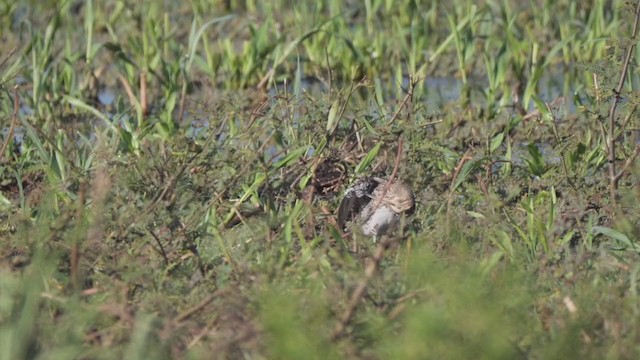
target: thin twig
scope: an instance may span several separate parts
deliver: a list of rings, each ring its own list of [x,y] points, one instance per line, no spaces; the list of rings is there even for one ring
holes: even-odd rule
[[[118,74],[118,79],[119,79],[122,86],[123,86],[128,97],[131,105],[135,107],[138,102],[138,101],[133,91],[129,82],[122,74]]]
[[[383,187],[380,195],[378,196],[373,204],[373,209],[377,209],[390,187],[391,184],[394,180],[397,174],[398,169],[403,148],[403,139],[401,136],[398,141],[398,146],[393,170],[391,176],[387,180]]]
[[[437,124],[443,122],[443,119],[438,119],[440,120],[437,120],[429,122],[419,125],[421,127],[425,127]]]
[[[336,325],[332,336],[332,340],[336,340],[343,336],[346,328],[350,321],[358,305],[365,294],[368,285],[378,269],[386,248],[391,244],[391,238],[385,235],[378,244],[372,256],[365,269],[364,276],[357,285],[356,288],[352,294],[346,309],[340,317]]]
[[[147,230],[150,234],[155,240],[158,245],[159,249],[159,252],[162,256],[167,267],[169,264],[169,260],[167,255],[161,242],[161,241],[150,226],[149,227],[148,225]]]
[[[636,145],[636,146],[633,153],[626,161],[621,170],[615,177],[615,181],[618,182],[624,175],[628,170],[631,165],[635,160],[640,153],[640,144],[638,145]]]
[[[395,302],[396,306],[389,312],[388,319],[392,320],[396,319],[404,310],[406,301],[419,297],[419,294],[426,291],[426,289],[419,289],[410,292],[398,298]]]
[[[614,136],[616,139],[622,136],[625,132],[629,123],[632,119],[635,119],[634,116],[638,108],[638,105],[632,105],[631,109],[630,109],[620,127],[620,131],[616,134]]]
[[[6,63],[13,55],[16,52],[17,48],[18,47],[13,47],[10,51],[5,57],[1,62],[0,60],[0,67],[4,66]]]
[[[375,250],[373,255],[366,267],[364,276],[358,284],[351,297],[347,307],[337,323],[332,336],[334,340],[342,336],[346,327],[350,321],[358,304],[364,295],[370,281],[375,274],[384,255],[384,251],[391,243],[391,238],[387,236],[383,236]],[[378,206],[397,174],[403,147],[403,140],[401,136],[398,142],[398,146],[393,171],[383,188],[382,195],[375,200],[378,202],[373,204],[374,208]]]
[[[403,139],[401,136],[398,140],[398,144],[396,156],[394,164],[394,167],[391,175],[390,180],[392,180],[396,177],[399,166],[401,156],[403,149]]]
[[[328,135],[331,139],[335,133],[337,126],[343,118],[350,100],[357,89],[361,88],[361,87],[365,86],[366,80],[364,78],[357,83],[352,82],[346,98],[344,102],[340,108],[337,114],[335,123],[334,127]]]
[[[226,292],[225,290],[217,290],[212,294],[208,296],[198,304],[182,313],[174,318],[172,322],[175,324],[178,324],[192,316],[201,310],[212,302]]]
[[[148,215],[156,208],[178,181],[185,172],[191,165],[204,151],[211,142],[213,138],[213,133],[207,139],[202,148],[190,157],[189,156],[181,167],[166,183],[163,189],[158,193],[156,195],[149,206],[129,223],[126,227],[117,234],[117,238],[124,238],[129,232],[137,223],[140,219],[144,219]]]
[[[608,166],[610,182],[610,193],[611,203],[615,204],[617,201],[617,195],[618,183],[621,176],[616,171],[616,162],[615,139],[614,134],[615,118],[617,107],[621,99],[621,94],[627,74],[631,58],[634,52],[636,38],[640,21],[640,0],[639,0],[636,7],[634,24],[631,37],[631,41],[628,47],[623,66],[621,70],[620,78],[617,86],[614,91],[614,95],[609,113],[609,123],[607,140],[608,154]]]
[[[413,97],[413,93],[416,85],[417,85],[417,81],[412,80],[410,83],[409,89],[407,92],[400,105],[390,120],[388,124],[391,125],[398,118],[401,111]]]
[[[203,338],[211,331],[215,324],[219,319],[218,317],[214,317],[207,325],[202,328],[196,336],[194,336],[187,346],[187,349],[191,349],[194,346],[199,343],[202,338]]]
[[[17,93],[18,85],[15,85],[13,89],[14,110],[10,127],[6,140],[2,146],[0,153],[0,161],[4,156],[4,154],[9,143],[12,142],[13,137],[16,124],[17,124],[18,118],[19,102]]]

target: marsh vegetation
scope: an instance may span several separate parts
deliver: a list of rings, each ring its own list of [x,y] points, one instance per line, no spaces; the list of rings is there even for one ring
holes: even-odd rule
[[[592,358],[631,359],[640,358],[639,244],[640,190],[638,99],[638,1],[555,1],[283,0],[99,1],[8,0],[0,3],[0,117],[3,127],[0,158],[0,358],[5,359],[291,358],[436,359]],[[395,173],[414,190],[417,206],[398,231],[376,243],[356,232],[337,229],[335,212],[346,187],[360,175],[388,175]]]

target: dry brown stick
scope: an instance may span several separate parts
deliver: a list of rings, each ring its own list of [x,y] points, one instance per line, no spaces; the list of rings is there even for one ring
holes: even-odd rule
[[[378,269],[384,254],[384,250],[390,245],[391,241],[389,237],[385,235],[378,244],[373,255],[369,261],[365,270],[364,276],[357,285],[349,300],[347,307],[338,321],[332,335],[332,340],[336,340],[343,336],[346,328],[352,317],[359,303],[364,296],[369,283]]]
[[[11,58],[16,51],[17,49],[17,47],[13,47],[10,51],[5,57],[1,62],[0,60],[0,67],[4,66],[9,59],[10,58]]]
[[[405,302],[408,300],[413,299],[418,297],[420,292],[424,292],[426,289],[418,289],[420,290],[415,290],[408,293],[402,296],[395,301],[396,305],[389,313],[387,317],[391,320],[395,319],[404,311],[405,307]]]
[[[403,148],[403,139],[401,136],[398,140],[398,146],[393,170],[391,175],[390,180],[392,180],[396,177],[399,166],[400,160],[402,154]]]
[[[615,133],[614,138],[618,138],[623,135],[628,124],[632,119],[635,119],[634,115],[638,109],[638,105],[633,104],[635,105],[632,105],[620,127],[620,131],[616,134]]]
[[[217,290],[212,294],[208,296],[198,304],[191,308],[185,311],[173,319],[173,324],[178,324],[192,316],[201,310],[226,292],[225,290]]]
[[[265,95],[264,94],[262,98],[260,101],[257,105],[252,108],[250,115],[250,120],[246,128],[251,128],[257,119],[258,119],[264,115],[264,111],[269,105],[269,97]]]
[[[381,194],[378,198],[374,204],[374,208],[377,208],[380,202],[388,190],[391,184],[395,178],[397,174],[398,169],[403,147],[403,138],[399,136],[398,143],[398,147],[394,164],[394,168],[392,173],[385,185]],[[407,94],[403,100],[400,106],[396,111],[389,124],[393,123],[397,118],[401,110],[413,96],[413,90],[417,82],[411,81],[410,88]]]
[[[376,249],[365,270],[364,276],[358,284],[351,297],[346,309],[340,318],[334,330],[332,337],[335,340],[342,336],[346,327],[350,321],[358,304],[364,295],[370,281],[375,274],[384,255],[384,250],[391,244],[391,239],[387,236],[383,236]],[[377,207],[382,198],[388,189],[391,183],[397,174],[398,169],[403,147],[403,139],[400,136],[393,171],[389,179],[384,186],[381,196],[376,201],[373,207]]]
[[[438,119],[440,120],[437,120],[429,122],[419,125],[421,127],[425,127],[437,124],[443,122],[443,119]]]
[[[635,12],[635,18],[631,37],[631,41],[628,46],[618,84],[614,91],[614,95],[609,113],[609,124],[607,140],[608,154],[608,169],[610,181],[610,200],[613,204],[617,202],[617,194],[618,184],[620,177],[616,171],[616,163],[615,140],[614,136],[615,116],[618,105],[621,99],[620,93],[621,94],[627,74],[631,58],[634,52],[636,38],[640,21],[640,0],[638,0]]]
[[[417,83],[412,80],[410,84],[409,85],[409,89],[403,100],[391,119],[390,118],[389,125],[393,123],[398,117],[399,115],[401,110],[405,107],[409,100],[411,100],[413,96],[413,92],[415,87]]]
[[[131,106],[135,107],[137,102],[138,102],[137,98],[134,93],[129,82],[122,74],[118,74],[118,78],[120,81],[126,92],[130,102]]]
[[[401,136],[398,141],[398,146],[395,160],[394,164],[394,168],[391,175],[385,183],[381,193],[375,200],[373,204],[373,209],[376,209],[380,204],[382,200],[386,194],[390,186],[397,174],[398,169],[401,156],[403,147],[403,140]]]
[[[640,153],[640,145],[636,145],[636,146],[632,155],[628,158],[623,166],[623,167],[618,174],[616,174],[615,180],[618,181],[621,179],[628,170],[631,165],[635,160]]]
[[[190,349],[200,342],[200,340],[206,336],[213,328],[218,321],[219,319],[218,317],[214,317],[213,319],[209,321],[207,325],[202,328],[193,338],[187,345],[186,349]]]
[[[148,233],[153,237],[156,242],[159,248],[155,250],[160,253],[161,257],[162,256],[165,263],[165,267],[169,265],[169,260],[160,239],[159,238],[155,233],[150,225],[147,228]]]

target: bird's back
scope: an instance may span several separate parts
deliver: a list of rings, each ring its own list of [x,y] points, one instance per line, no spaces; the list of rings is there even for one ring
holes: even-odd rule
[[[352,221],[359,217],[363,210],[372,200],[371,195],[378,186],[378,182],[371,177],[361,177],[356,180],[352,186],[347,189],[338,209],[338,224],[341,229],[343,229],[348,221]]]
[[[352,186],[347,189],[338,209],[338,226],[344,230],[347,222],[357,220],[363,227],[363,232],[367,235],[374,235],[381,234],[392,228],[401,214],[409,214],[413,211],[415,202],[413,192],[403,181],[371,177],[360,177]]]

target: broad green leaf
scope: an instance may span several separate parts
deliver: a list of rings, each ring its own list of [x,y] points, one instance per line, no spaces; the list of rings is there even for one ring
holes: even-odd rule
[[[290,152],[285,156],[274,164],[273,166],[275,169],[279,169],[283,167],[288,166],[295,162],[299,160],[300,157],[306,153],[309,148],[308,146],[304,146]]]
[[[356,168],[355,171],[356,174],[359,174],[369,167],[368,166],[373,162],[373,161],[377,155],[381,147],[381,143],[378,143],[375,147],[370,150],[367,154],[361,161]]]
[[[196,24],[196,18],[193,20],[189,38],[189,42],[188,55],[187,61],[185,69],[187,72],[189,71],[194,58],[197,45],[205,30],[210,26],[217,23],[226,21],[231,19],[236,16],[232,14],[213,19],[207,22],[203,25],[195,32]]]
[[[496,237],[492,239],[496,246],[502,250],[507,257],[512,260],[514,257],[514,251],[512,241],[510,236],[506,232],[502,230],[498,230],[496,233]]]
[[[610,238],[620,243],[636,250],[636,246],[625,234],[614,229],[609,228],[600,226],[595,226],[590,230],[595,234],[600,234]]]
[[[100,119],[113,130],[117,132],[117,128],[109,118],[101,112],[94,107],[77,98],[69,96],[65,96],[64,99],[71,105],[83,110],[87,111],[91,113]]]
[[[332,104],[329,110],[327,121],[326,130],[329,134],[332,134],[337,126],[339,119],[337,115],[340,107],[340,103],[339,99],[336,99]]]
[[[536,176],[541,176],[545,174],[548,170],[544,158],[537,145],[532,142],[527,147],[529,157],[524,159],[527,164],[530,172]]]
[[[480,160],[472,160],[467,162],[463,165],[463,166],[457,177],[453,186],[453,191],[457,190],[460,185],[465,181],[466,181],[472,172],[476,170],[479,166],[480,164]]]
[[[540,112],[542,119],[548,122],[552,120],[552,115],[549,110],[546,104],[541,98],[534,94],[532,94],[531,97],[534,102],[536,109]]]
[[[483,219],[486,217],[482,214],[477,212],[471,211],[467,211],[467,214],[475,218]]]
[[[499,133],[491,140],[490,147],[490,153],[492,153],[499,147],[500,147],[503,142],[504,138],[504,133]]]

